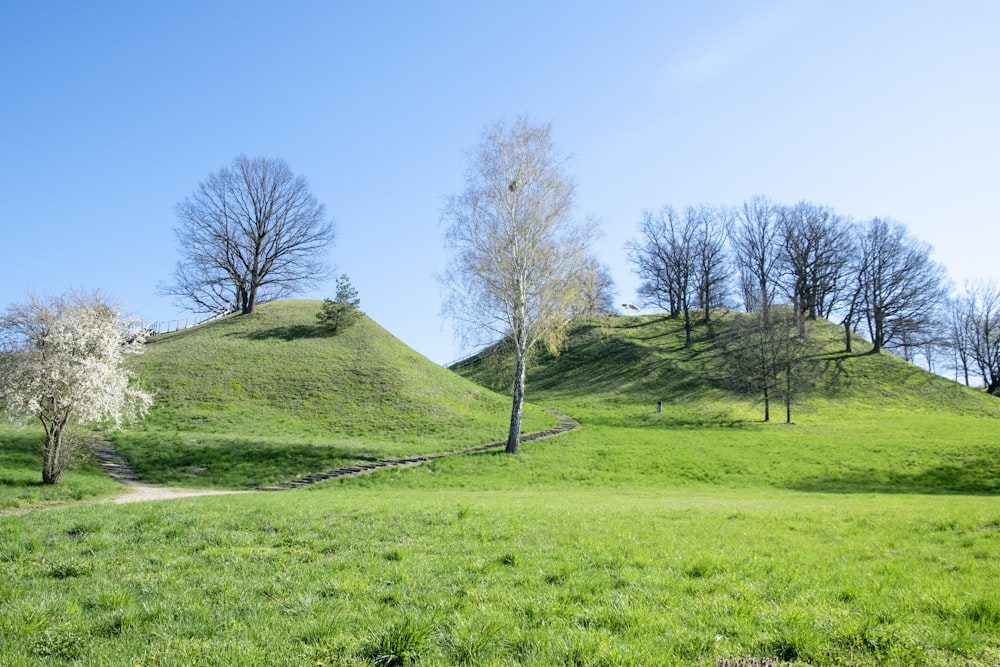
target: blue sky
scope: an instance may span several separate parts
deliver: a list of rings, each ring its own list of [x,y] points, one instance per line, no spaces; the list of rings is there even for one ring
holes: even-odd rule
[[[957,285],[968,279],[999,279],[1000,216],[996,202],[1000,148],[1000,3],[962,1],[530,2],[135,2],[4,2],[0,8],[0,184],[3,234],[0,306],[23,300],[28,289],[42,295],[99,287],[145,320],[190,317],[156,290],[177,262],[174,206],[238,154],[283,158],[327,207],[339,230],[331,260],[358,288],[365,312],[410,346],[439,364],[463,354],[439,312],[443,295],[433,276],[446,264],[440,216],[445,197],[462,189],[467,151],[477,143],[484,125],[521,114],[552,125],[557,146],[574,157],[570,167],[578,186],[578,214],[600,217],[605,234],[597,254],[612,270],[621,302],[634,300],[637,284],[624,250],[644,209],[697,204],[736,205],[758,193],[785,204],[807,199],[858,219],[891,216],[931,245]],[[334,296],[333,280],[307,297]]]

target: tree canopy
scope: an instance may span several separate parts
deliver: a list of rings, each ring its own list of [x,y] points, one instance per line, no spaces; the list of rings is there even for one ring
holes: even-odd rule
[[[326,256],[335,238],[334,226],[326,217],[325,206],[310,192],[305,178],[294,175],[282,159],[251,158],[241,155],[230,166],[210,175],[194,194],[180,202],[176,209],[180,224],[176,231],[181,257],[175,269],[173,282],[161,288],[165,293],[175,295],[184,306],[195,312],[239,311],[250,314],[258,302],[288,296],[321,282],[330,275]]]

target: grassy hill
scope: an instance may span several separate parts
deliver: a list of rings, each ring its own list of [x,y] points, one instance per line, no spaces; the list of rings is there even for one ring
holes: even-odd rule
[[[137,363],[141,383],[155,394],[155,404],[148,418],[128,432],[114,436],[117,446],[125,452],[145,480],[204,485],[255,486],[356,461],[447,450],[500,439],[506,434],[510,400],[459,377],[420,356],[367,317],[337,335],[327,336],[315,325],[319,301],[291,300],[262,304],[251,316],[234,315],[194,328],[154,337]],[[541,430],[552,425],[552,415],[532,406],[526,430]]]
[[[727,358],[723,343],[731,336],[732,312],[718,311],[711,322],[696,324],[691,348],[685,348],[682,322],[663,315],[581,318],[572,323],[565,347],[557,356],[541,354],[529,368],[527,381],[530,398],[546,402],[562,402],[600,411],[606,409],[647,412],[659,400],[665,404],[663,420],[704,422],[756,420],[762,418],[757,399],[736,393],[727,377]],[[1000,400],[916,367],[890,354],[870,354],[870,343],[855,337],[851,354],[843,352],[843,330],[822,320],[814,323],[809,329],[820,374],[815,387],[795,408],[808,416],[821,411],[825,417],[856,415],[859,411],[903,409],[1000,416]],[[495,380],[512,362],[511,355],[502,351],[492,355],[489,350],[454,370],[482,385],[502,390]]]
[[[790,425],[762,422],[759,403],[730,392],[717,340],[725,334],[726,320],[698,329],[694,347],[684,350],[678,322],[657,317],[580,320],[560,357],[540,358],[529,376],[528,399],[577,417],[582,428],[551,439],[526,443],[516,458],[498,452],[441,459],[419,467],[333,481],[303,490],[116,506],[84,506],[0,518],[0,662],[22,665],[565,665],[982,667],[1000,665],[1000,502],[1000,408],[997,400],[921,371],[887,355],[840,354],[838,330],[820,327],[824,380]],[[143,378],[161,377],[165,400],[143,431],[129,433],[122,442],[160,437],[165,456],[209,446],[217,459],[236,442],[275,457],[287,448],[360,450],[364,428],[322,441],[323,410],[298,409],[282,423],[268,401],[292,401],[294,382],[266,392],[252,373],[230,378],[220,354],[259,354],[287,343],[339,344],[308,335],[305,307],[295,322],[257,327],[239,318],[152,345]],[[216,390],[171,382],[201,372],[201,363],[179,370],[156,364],[184,341],[212,348],[177,355],[219,365],[206,378]],[[498,354],[461,370],[488,384],[506,361]],[[231,383],[253,405],[252,409],[223,400]],[[485,392],[484,404],[496,399],[501,423],[506,421],[507,401]],[[258,414],[271,415],[246,436],[239,431]],[[141,457],[157,454],[153,446],[130,450]],[[393,434],[373,431],[388,450]],[[406,448],[435,444],[414,438]],[[294,353],[276,365],[295,366]],[[476,390],[463,380],[454,391]],[[444,416],[458,426],[468,418]]]
[[[785,425],[783,409],[772,402],[773,422],[764,424],[761,399],[734,393],[727,382],[726,357],[720,342],[726,338],[732,314],[724,313],[710,324],[697,325],[693,345],[685,349],[682,323],[662,316],[607,317],[576,321],[560,355],[539,357],[528,373],[527,396],[571,415],[585,427],[577,437],[588,442],[561,463],[561,474],[587,484],[678,486],[708,484],[729,487],[763,487],[838,493],[933,493],[1000,494],[1000,400],[914,366],[890,354],[871,354],[867,342],[855,340],[853,354],[844,354],[841,330],[825,321],[816,322],[814,354],[821,372],[814,391],[793,406],[794,425]],[[487,353],[456,371],[487,385],[511,357]],[[662,413],[656,413],[656,401],[663,401]]]

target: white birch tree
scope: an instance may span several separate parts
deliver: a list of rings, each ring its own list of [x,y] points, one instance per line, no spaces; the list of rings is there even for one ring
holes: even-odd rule
[[[42,477],[45,484],[57,484],[65,470],[87,450],[80,429],[94,424],[120,428],[123,422],[144,415],[152,401],[151,396],[135,386],[133,373],[125,366],[126,355],[142,353],[146,333],[137,320],[124,316],[118,306],[108,302],[98,291],[41,299],[30,294],[26,303],[11,305],[0,318],[0,329],[5,345],[0,357],[0,407],[10,419],[20,424],[37,419],[45,430]]]
[[[553,146],[550,124],[536,125],[522,117],[510,124],[498,122],[484,132],[479,147],[472,152],[464,190],[448,199],[442,217],[448,225],[445,241],[454,254],[440,280],[449,292],[443,310],[453,321],[457,332],[469,342],[484,343],[504,338],[513,345],[516,357],[511,418],[506,451],[515,455],[519,449],[526,371],[530,355],[539,344],[557,352],[572,314],[580,308],[582,273],[590,264],[589,249],[596,235],[596,224],[577,222],[572,216],[576,186],[565,171],[565,159]]]

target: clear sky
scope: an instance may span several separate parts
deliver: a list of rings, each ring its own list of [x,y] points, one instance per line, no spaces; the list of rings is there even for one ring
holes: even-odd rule
[[[645,209],[702,204],[734,206],[760,193],[782,204],[808,200],[857,219],[888,215],[932,246],[957,286],[967,279],[999,279],[1000,209],[995,200],[1000,184],[1000,2],[986,1],[649,1],[361,2],[315,1],[36,2],[1,0],[0,13],[0,204],[2,212],[0,307],[23,300],[28,289],[42,295],[99,287],[139,317],[158,321],[190,316],[156,291],[158,282],[169,280],[177,258],[175,204],[238,154],[283,158],[327,207],[339,230],[331,261],[358,288],[363,310],[400,339],[435,362],[447,363],[463,353],[439,313],[443,295],[433,276],[446,264],[441,217],[445,197],[462,189],[467,151],[477,144],[485,124],[521,115],[552,124],[556,144],[569,155],[578,190],[578,214],[600,217],[605,234],[597,254],[612,270],[621,302],[635,300],[636,279],[623,249]],[[308,297],[334,296],[333,279]]]

